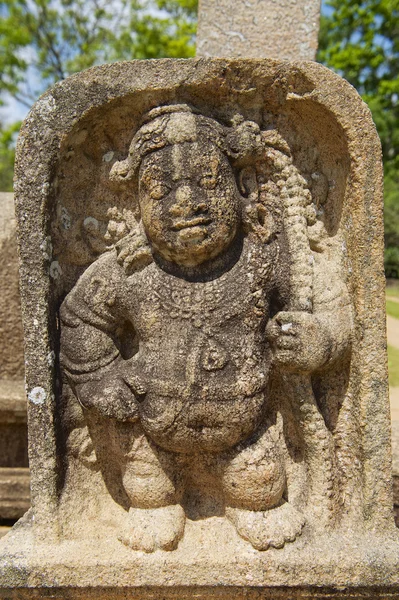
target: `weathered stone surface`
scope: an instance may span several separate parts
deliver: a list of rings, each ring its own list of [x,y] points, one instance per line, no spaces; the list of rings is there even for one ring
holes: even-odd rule
[[[23,335],[19,291],[18,262],[13,195],[9,193],[0,193],[0,250],[2,259],[0,265],[0,379],[14,380],[23,379],[24,373]]]
[[[28,468],[0,468],[0,515],[2,519],[17,519],[24,515],[30,506],[30,492],[29,488],[30,480]]]
[[[54,597],[81,600],[92,599],[107,600],[112,597],[118,600],[124,600],[128,597],[134,600],[173,600],[192,597],[199,600],[329,600],[389,600],[396,599],[397,595],[386,587],[380,587],[356,588],[356,591],[345,589],[320,588],[316,586],[308,587],[298,587],[281,589],[265,588],[244,588],[230,586],[226,587],[210,587],[204,588],[198,587],[176,586],[172,588],[147,588],[139,589],[110,587],[98,588],[71,588],[67,590],[56,588],[38,590],[34,589],[19,589],[0,590],[0,598],[21,600],[33,598],[41,600]]]
[[[0,519],[16,519],[21,517],[29,507],[29,471],[26,467],[28,466],[27,436],[27,412],[25,391],[23,382],[11,380],[0,380]]]
[[[22,292],[26,337],[33,509],[2,542],[1,586],[25,589],[52,587],[66,596],[69,588],[127,587],[138,597],[164,596],[187,597],[182,588],[209,598],[224,594],[223,586],[266,597],[399,597],[399,541],[393,518],[385,328],[380,145],[369,112],[351,86],[316,63],[216,59],[212,60],[134,62],[95,68],[65,81],[42,97],[25,122],[18,147],[17,194],[22,259]]]
[[[197,40],[197,56],[206,57],[253,58],[273,58],[283,60],[315,60],[318,43],[318,37],[320,13],[320,0],[314,0],[249,0],[237,0],[233,3],[229,0],[199,0]]]
[[[0,250],[2,258],[0,265],[0,421],[0,467],[20,467],[27,466],[26,400],[23,380],[24,366],[22,320],[19,293],[18,259],[15,224],[13,194],[5,193],[0,193]]]
[[[0,269],[0,422],[0,468],[8,467],[15,468],[28,466],[27,439],[27,418],[26,399],[23,379],[24,375],[24,362],[22,320],[19,291],[18,259],[13,194],[7,193],[0,193],[0,250],[1,254]],[[27,508],[25,498],[18,499],[18,485],[16,491],[14,508],[10,507],[11,497],[4,486],[0,484],[0,519],[20,518]]]
[[[11,526],[0,526],[0,538],[4,537],[6,534],[10,532],[11,528]]]
[[[6,380],[0,380],[0,422],[6,424],[26,424],[26,400],[24,384],[22,381]]]

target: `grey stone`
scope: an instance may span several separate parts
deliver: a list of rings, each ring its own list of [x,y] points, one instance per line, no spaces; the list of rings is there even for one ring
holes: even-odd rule
[[[260,0],[218,0],[200,0],[198,12],[197,56],[204,57],[253,58],[273,58],[283,60],[315,60],[318,43],[320,0]]]
[[[370,112],[350,85],[315,62],[205,59],[123,63],[94,68],[57,85],[39,100],[24,123],[18,147],[16,195],[21,246],[22,298],[25,329],[33,508],[1,542],[0,583],[7,597],[52,593],[68,598],[107,593],[117,598],[125,587],[133,597],[189,597],[320,598],[399,598],[399,537],[393,521],[387,366],[385,345],[381,150]]]

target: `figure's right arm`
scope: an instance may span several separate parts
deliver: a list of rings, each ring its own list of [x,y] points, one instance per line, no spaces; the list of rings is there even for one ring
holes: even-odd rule
[[[125,362],[120,355],[118,347],[118,328],[123,324],[123,317],[120,298],[124,283],[124,273],[117,263],[113,253],[107,253],[101,257],[86,270],[64,301],[60,309],[61,325],[61,364],[73,391],[84,408],[96,410],[104,416],[124,420],[137,418],[137,403],[135,397],[124,376]]]

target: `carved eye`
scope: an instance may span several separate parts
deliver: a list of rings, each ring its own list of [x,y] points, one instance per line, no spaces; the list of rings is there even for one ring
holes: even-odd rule
[[[157,200],[159,200],[166,196],[170,191],[171,189],[168,185],[160,183],[156,183],[158,184],[153,184],[150,188],[149,193],[151,198]]]
[[[212,174],[204,174],[199,181],[199,182],[200,187],[207,189],[214,189],[216,186],[217,182],[217,178]]]

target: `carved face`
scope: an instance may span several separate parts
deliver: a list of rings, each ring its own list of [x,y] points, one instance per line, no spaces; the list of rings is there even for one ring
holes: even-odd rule
[[[145,230],[151,244],[162,257],[183,266],[196,266],[215,257],[230,245],[236,234],[240,219],[240,198],[232,169],[226,157],[212,144],[205,142],[188,142],[166,147],[151,154],[143,159],[139,175],[139,199],[142,219]]]

